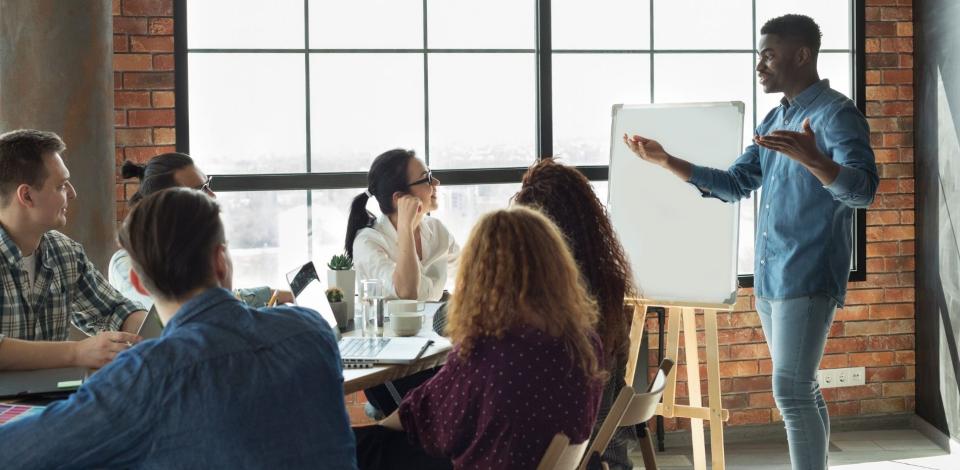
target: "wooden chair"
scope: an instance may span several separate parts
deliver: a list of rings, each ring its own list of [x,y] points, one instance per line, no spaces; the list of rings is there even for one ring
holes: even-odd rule
[[[536,470],[576,470],[589,444],[589,439],[579,444],[570,444],[569,438],[562,433],[558,433],[553,438],[538,466]]]
[[[622,426],[633,426],[647,421],[653,417],[666,385],[666,379],[673,367],[673,362],[668,359],[662,362],[655,378],[646,393],[636,393],[632,387],[626,386],[622,389],[611,408],[589,450],[578,468],[582,470],[586,470],[592,456],[600,457],[606,449],[616,430]],[[657,468],[651,437],[649,431],[645,437],[640,439],[640,444],[645,466],[648,470]]]

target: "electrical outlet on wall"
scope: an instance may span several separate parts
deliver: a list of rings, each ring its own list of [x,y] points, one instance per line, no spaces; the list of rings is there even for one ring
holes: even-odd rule
[[[817,371],[817,379],[822,389],[831,388],[857,386],[865,384],[865,367],[853,367],[855,368],[827,369]]]

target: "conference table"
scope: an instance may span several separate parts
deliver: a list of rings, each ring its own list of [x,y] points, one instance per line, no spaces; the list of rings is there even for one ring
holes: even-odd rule
[[[433,314],[440,305],[432,303],[427,303],[423,325],[419,333],[415,336],[431,339],[433,342],[419,359],[410,364],[396,365],[398,364],[382,365],[360,369],[344,369],[344,394],[350,394],[383,384],[389,384],[393,381],[444,364],[448,354],[452,350],[451,343],[447,339],[433,331],[432,326]],[[388,319],[384,328],[384,337],[390,337],[395,336]],[[15,403],[32,400],[19,399],[15,397],[0,399],[0,403]],[[359,331],[351,330],[341,334],[344,337],[359,336]]]
[[[432,303],[427,303],[423,325],[419,333],[415,336],[433,340],[433,344],[424,352],[419,359],[410,364],[400,365],[380,365],[368,368],[343,370],[344,382],[344,393],[349,394],[380,385],[444,364],[448,354],[451,350],[451,343],[445,338],[434,332],[432,328],[433,314],[440,305]],[[388,319],[384,328],[384,337],[390,337],[395,336]],[[343,337],[359,336],[359,331],[351,330],[342,334]]]

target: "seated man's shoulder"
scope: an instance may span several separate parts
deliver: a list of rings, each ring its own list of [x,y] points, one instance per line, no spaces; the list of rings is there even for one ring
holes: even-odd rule
[[[49,244],[49,246],[59,252],[82,254],[84,250],[82,245],[65,234],[55,230],[50,230],[44,234],[43,241]]]

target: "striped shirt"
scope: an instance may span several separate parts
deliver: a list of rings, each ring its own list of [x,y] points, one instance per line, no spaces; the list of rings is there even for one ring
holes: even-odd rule
[[[64,341],[68,336],[70,319],[78,328],[91,335],[103,330],[119,330],[128,314],[143,309],[140,305],[128,300],[115,290],[87,258],[81,245],[60,232],[50,231],[42,236],[37,252],[39,256],[35,281],[32,287],[21,261],[23,257],[21,251],[4,229],[0,227],[0,305],[0,342],[4,336],[26,340]]]

